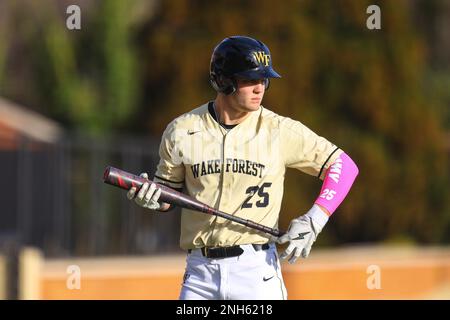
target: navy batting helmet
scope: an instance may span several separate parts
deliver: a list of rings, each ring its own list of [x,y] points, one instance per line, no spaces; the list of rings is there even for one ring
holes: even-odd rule
[[[236,78],[253,79],[264,79],[266,90],[269,85],[269,78],[280,78],[281,76],[272,68],[272,64],[270,52],[267,46],[262,42],[252,38],[243,36],[233,36],[225,39],[217,45],[212,54],[210,68],[210,80],[212,85],[216,91],[223,93],[227,95],[233,93],[236,89]]]

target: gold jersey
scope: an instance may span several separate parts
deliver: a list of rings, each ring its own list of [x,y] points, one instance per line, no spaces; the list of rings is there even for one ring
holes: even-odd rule
[[[300,122],[279,115],[261,106],[236,126],[229,129],[217,122],[212,101],[174,119],[164,131],[159,150],[160,160],[155,175],[154,181],[174,188],[183,188],[184,193],[200,201],[224,212],[274,228],[278,228],[279,213],[283,195],[284,178],[286,168],[295,168],[310,175],[316,176],[323,180],[326,171],[342,151],[326,139],[316,134]],[[182,208],[180,246],[184,249],[192,249],[206,246],[215,247],[254,243],[261,244],[268,242],[270,236],[226,219]]]

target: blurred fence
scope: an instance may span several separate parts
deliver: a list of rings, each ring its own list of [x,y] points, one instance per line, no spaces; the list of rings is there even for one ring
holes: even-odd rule
[[[152,178],[159,159],[158,155],[159,139],[126,137],[93,138],[74,134],[52,144],[39,143],[23,138],[15,144],[0,148],[0,192],[1,196],[0,233],[0,244],[31,245],[42,249],[45,255],[50,257],[135,254],[157,253],[178,250],[179,230],[179,211],[154,214],[137,206],[126,199],[125,191],[104,184],[102,178],[105,167],[111,165],[135,173],[147,171]]]

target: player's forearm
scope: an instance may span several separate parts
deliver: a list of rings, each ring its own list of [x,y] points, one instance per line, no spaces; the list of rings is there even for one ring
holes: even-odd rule
[[[330,167],[327,171],[325,177],[319,197],[316,199],[315,204],[319,205],[329,217],[333,213],[346,197],[352,186],[355,179],[359,172],[358,168],[351,158],[343,152]]]

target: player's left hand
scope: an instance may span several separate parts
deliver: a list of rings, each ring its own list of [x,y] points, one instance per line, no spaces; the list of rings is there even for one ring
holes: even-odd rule
[[[161,209],[161,203],[158,201],[161,194],[161,189],[157,187],[155,183],[150,184],[146,181],[137,192],[136,186],[132,188],[128,191],[127,196],[129,200],[134,200],[139,206],[153,210],[157,210]],[[141,173],[140,176],[141,177],[148,180],[148,173]]]
[[[307,258],[311,250],[312,245],[328,220],[328,216],[319,206],[315,205],[307,213],[291,221],[288,231],[282,236],[278,238],[277,243],[282,244],[290,241],[289,245],[285,251],[280,256],[281,260],[290,256],[289,263],[294,263],[300,256],[303,258]]]

